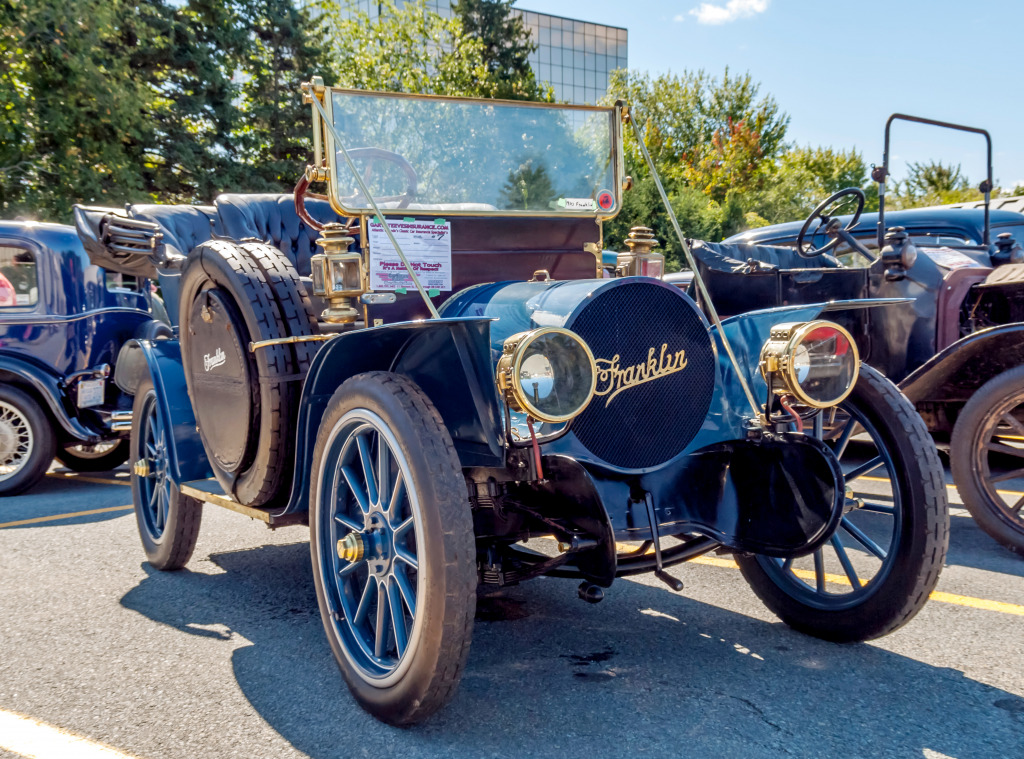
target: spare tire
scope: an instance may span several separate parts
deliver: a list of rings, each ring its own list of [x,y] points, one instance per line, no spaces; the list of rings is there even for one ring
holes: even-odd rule
[[[295,347],[290,344],[273,345],[250,352],[248,343],[317,332],[310,310],[299,307],[282,310],[275,286],[282,290],[284,302],[302,304],[304,291],[295,275],[293,283],[288,283],[287,269],[277,258],[285,258],[278,250],[261,245],[256,253],[229,241],[216,240],[203,243],[190,253],[183,268],[180,290],[180,331],[185,375],[197,427],[212,469],[221,486],[240,503],[257,507],[277,499],[290,484],[292,469],[292,440],[302,379],[308,366],[303,343],[299,343],[302,360],[297,360]],[[265,265],[275,270],[273,285],[265,272]]]

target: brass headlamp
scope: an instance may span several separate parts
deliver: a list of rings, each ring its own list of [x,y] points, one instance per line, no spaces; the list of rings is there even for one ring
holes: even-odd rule
[[[848,331],[833,322],[818,320],[804,323],[786,323],[773,326],[760,355],[760,370],[771,392],[778,395],[792,395],[801,404],[814,408],[825,408],[838,404],[847,397],[852,390],[859,374],[860,359],[856,344]]]
[[[311,267],[313,293],[328,300],[329,306],[320,317],[328,323],[351,323],[357,319],[358,313],[351,300],[360,296],[364,291],[364,276],[362,255],[358,252],[349,252],[348,248],[354,241],[343,224],[334,222],[324,225],[323,236],[315,242],[325,251],[311,257]]]
[[[568,421],[583,411],[594,395],[597,376],[596,363],[588,346],[578,335],[564,328],[541,328],[515,334],[506,339],[503,345],[503,353],[497,364],[496,382],[511,410],[524,413],[539,421],[554,424]]]

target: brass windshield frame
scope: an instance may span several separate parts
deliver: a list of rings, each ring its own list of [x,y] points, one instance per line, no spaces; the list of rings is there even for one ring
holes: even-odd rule
[[[507,209],[485,210],[435,210],[427,211],[410,208],[380,209],[387,216],[422,216],[439,215],[458,217],[504,217],[576,219],[594,219],[597,223],[613,219],[622,208],[624,165],[622,128],[624,103],[618,101],[612,106],[594,106],[435,95],[386,92],[323,86],[320,77],[314,77],[309,95],[318,99],[325,113],[334,122],[333,93],[412,100],[435,100],[451,102],[480,103],[527,108],[570,110],[606,114],[611,120],[612,190],[615,196],[615,205],[610,213],[597,208],[592,211],[579,212],[521,211]],[[313,133],[313,166],[317,168],[316,180],[328,182],[328,199],[335,212],[346,217],[373,217],[373,208],[346,208],[341,204],[336,172],[337,145],[332,129],[327,128],[317,107],[312,105]]]

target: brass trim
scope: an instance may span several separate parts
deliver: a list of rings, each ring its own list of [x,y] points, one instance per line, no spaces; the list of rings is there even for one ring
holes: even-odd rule
[[[595,394],[597,379],[597,365],[590,348],[580,336],[567,329],[558,327],[545,327],[515,334],[506,339],[503,346],[503,356],[499,359],[496,371],[496,381],[499,389],[508,404],[513,410],[526,413],[532,418],[542,422],[552,424],[566,422],[579,415],[589,405]],[[532,405],[515,378],[519,376],[526,349],[530,345],[538,338],[547,334],[564,334],[574,340],[583,348],[590,365],[592,380],[586,401],[570,414],[555,416],[545,414]]]
[[[860,359],[858,348],[851,334],[839,324],[826,320],[815,320],[799,324],[777,325],[771,329],[776,336],[780,328],[788,328],[788,335],[775,337],[770,336],[762,349],[760,360],[760,370],[765,380],[769,382],[769,374],[776,374],[781,378],[785,392],[792,394],[803,405],[818,409],[828,408],[837,405],[847,398],[852,391],[859,377]],[[814,400],[803,391],[797,378],[793,359],[797,349],[810,333],[822,327],[832,329],[846,338],[853,354],[854,362],[854,371],[851,381],[846,389],[839,397],[825,401]],[[770,347],[778,344],[785,340],[784,346],[776,353],[768,353]]]
[[[249,351],[254,352],[258,349],[269,347],[275,345],[303,342],[312,341],[326,341],[338,336],[335,334],[316,334],[318,335],[296,336],[281,338],[267,339],[259,341],[250,341],[249,346]]]

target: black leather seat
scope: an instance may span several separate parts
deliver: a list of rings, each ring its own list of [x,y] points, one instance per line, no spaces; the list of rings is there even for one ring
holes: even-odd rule
[[[209,206],[167,205],[151,204],[132,204],[126,209],[132,218],[158,224],[163,232],[163,241],[170,256],[185,256],[198,245],[211,239],[214,232],[221,234],[220,224],[215,207]]]
[[[839,262],[831,255],[823,255],[808,259],[798,255],[793,248],[778,246],[768,246],[749,243],[710,243],[692,239],[689,244],[697,261],[712,270],[731,273],[745,273],[753,270],[841,268]]]
[[[279,249],[292,260],[300,276],[311,276],[310,259],[317,251],[316,240],[321,235],[300,220],[295,210],[293,194],[242,194],[226,193],[216,198],[216,206],[225,235],[235,240],[246,238],[256,238]],[[343,221],[324,200],[310,199],[305,202],[306,209],[313,218],[322,223]]]

